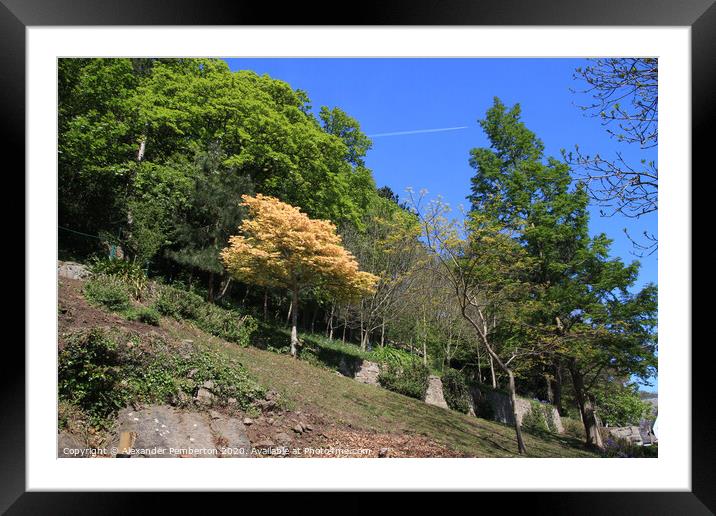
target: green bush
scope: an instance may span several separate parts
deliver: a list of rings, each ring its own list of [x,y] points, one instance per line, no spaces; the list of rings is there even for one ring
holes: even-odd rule
[[[247,346],[253,333],[258,329],[258,321],[250,315],[243,315],[237,311],[223,308],[207,302],[199,295],[170,286],[164,285],[159,288],[153,307],[161,314],[179,319],[184,319],[192,321],[202,330],[225,340]]]
[[[66,345],[59,354],[58,371],[58,389],[60,399],[75,405],[87,413],[95,426],[127,403],[128,391],[122,389],[120,383],[123,378],[116,341],[106,332],[100,329],[93,329],[87,332],[82,332],[69,338]]]
[[[242,346],[248,346],[251,335],[257,330],[258,326],[256,319],[249,315],[241,315],[239,312],[225,309],[206,303],[199,311],[196,317],[195,321],[200,328],[208,333],[219,337],[225,340],[236,343]]]
[[[442,383],[443,395],[449,408],[464,413],[468,413],[471,405],[471,396],[464,376],[462,372],[455,369],[449,369],[442,375]]]
[[[89,415],[92,426],[106,427],[110,418],[116,411],[132,402],[165,403],[181,399],[190,401],[195,393],[208,381],[213,382],[212,392],[217,404],[227,404],[229,398],[235,398],[237,408],[248,410],[256,399],[263,398],[265,391],[248,374],[241,364],[215,351],[194,347],[178,353],[176,348],[158,337],[148,338],[117,331],[112,332],[98,328],[81,331],[70,336],[59,357],[59,401],[73,405]]]
[[[143,269],[137,262],[117,259],[109,259],[105,258],[92,261],[89,268],[92,273],[96,275],[111,276],[117,278],[125,283],[131,295],[136,299],[141,299],[143,293],[147,285],[147,277]]]
[[[429,369],[418,360],[412,360],[407,364],[401,365],[390,362],[381,364],[378,379],[381,386],[392,391],[420,400],[424,400],[428,387],[429,381]]]
[[[599,408],[599,414],[602,421],[605,425],[612,426],[621,426],[638,425],[642,419],[649,417],[652,412],[652,408],[651,404],[641,399],[639,395],[638,386],[634,384],[623,386],[620,384],[610,384],[605,388],[597,390],[596,395],[596,402]]]
[[[577,439],[585,439],[585,432],[583,424],[580,420],[568,417],[561,417],[562,426],[563,426],[565,435],[568,435]]]
[[[179,319],[188,319],[192,320],[197,318],[205,302],[203,298],[195,293],[182,290],[171,286],[164,285],[159,288],[153,307],[163,315],[170,316]]]
[[[529,431],[536,433],[542,433],[550,431],[548,423],[542,405],[536,401],[531,401],[531,410],[523,416],[522,423],[522,427]]]
[[[130,294],[129,287],[119,278],[115,276],[103,275],[96,275],[86,282],[83,291],[86,298],[91,302],[95,304],[101,305],[113,311],[123,311],[128,309],[130,305]]]
[[[129,320],[138,321],[156,326],[158,326],[161,317],[158,311],[150,307],[142,307],[137,309],[130,309],[129,313],[127,317]]]
[[[415,356],[403,350],[387,346],[375,349],[371,353],[372,359],[380,363],[391,364],[400,367],[409,365],[416,360]]]

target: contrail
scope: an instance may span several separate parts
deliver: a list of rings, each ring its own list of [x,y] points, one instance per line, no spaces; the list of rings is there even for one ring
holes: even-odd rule
[[[426,129],[405,131],[382,133],[367,135],[372,138],[379,137],[406,135],[440,132],[459,130],[464,129],[468,129],[468,126],[463,126],[459,127],[440,128],[430,129]]]

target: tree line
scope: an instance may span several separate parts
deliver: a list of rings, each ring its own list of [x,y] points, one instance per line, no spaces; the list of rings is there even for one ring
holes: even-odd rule
[[[522,121],[519,105],[507,107],[497,98],[480,123],[491,145],[468,152],[474,173],[467,212],[455,214],[442,202],[410,191],[405,201],[387,187],[378,188],[364,159],[372,144],[356,120],[339,108],[322,106],[315,114],[307,93],[274,79],[247,71],[232,72],[224,61],[212,59],[60,59],[59,64],[59,223],[61,228],[98,237],[107,244],[120,246],[124,257],[142,264],[151,275],[187,285],[213,302],[244,308],[270,324],[291,326],[291,352],[299,345],[298,328],[359,345],[362,349],[389,346],[408,350],[436,372],[459,369],[469,381],[508,389],[513,400],[518,393],[553,403],[563,414],[575,410],[583,422],[587,444],[601,448],[598,409],[623,398],[634,399],[632,377],[647,378],[656,372],[656,285],[634,290],[640,263],[611,258],[607,235],[589,236],[589,195],[586,183],[574,180],[570,164],[544,155],[544,144]],[[99,253],[98,241],[59,231],[60,253],[82,257]],[[516,428],[519,451],[526,452],[518,424]]]

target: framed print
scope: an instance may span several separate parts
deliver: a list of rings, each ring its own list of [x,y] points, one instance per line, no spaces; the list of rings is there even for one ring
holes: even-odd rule
[[[122,491],[476,491],[496,497],[512,490],[534,510],[552,513],[709,513],[716,507],[711,482],[714,463],[704,345],[691,340],[691,172],[707,153],[706,130],[713,115],[715,7],[707,0],[645,6],[629,1],[600,6],[587,2],[453,2],[367,5],[351,19],[316,19],[294,7],[275,11],[248,4],[96,2],[52,3],[2,0],[3,109],[9,152],[24,156],[26,172],[26,355],[5,374],[3,432],[6,448],[2,503],[9,513],[128,511],[145,503]]]

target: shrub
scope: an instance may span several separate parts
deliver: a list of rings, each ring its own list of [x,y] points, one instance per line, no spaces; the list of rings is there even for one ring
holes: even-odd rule
[[[395,366],[400,367],[407,366],[416,360],[415,356],[403,350],[387,346],[375,349],[371,353],[373,359],[378,362],[385,364],[389,363]]]
[[[120,370],[120,361],[116,342],[107,332],[96,328],[86,332],[82,332],[70,337],[67,344],[59,354],[58,371],[58,389],[60,399],[77,406],[88,414],[95,425],[126,404],[128,392],[120,388],[120,382],[123,377]]]
[[[531,408],[529,412],[523,416],[522,423],[522,427],[531,432],[538,433],[549,432],[549,427],[542,405],[536,401],[531,401]]]
[[[127,317],[129,320],[138,321],[156,326],[158,326],[160,319],[160,315],[158,311],[150,307],[141,307],[130,311]]]
[[[163,315],[170,316],[179,319],[196,319],[201,309],[205,302],[200,296],[192,292],[185,291],[171,286],[164,285],[159,288],[154,304],[155,309]]]
[[[583,423],[579,420],[568,417],[562,417],[561,419],[565,434],[578,439],[585,439],[585,434]]]
[[[192,321],[201,329],[206,332],[228,341],[237,343],[242,346],[247,346],[253,333],[258,329],[258,321],[250,315],[243,315],[237,311],[223,308],[207,302],[200,296],[195,293],[186,291],[170,286],[165,285],[159,288],[153,307],[161,314],[179,319],[186,319]]]
[[[411,360],[407,365],[399,365],[394,363],[388,362],[381,364],[378,379],[379,383],[385,388],[404,395],[424,401],[429,382],[429,369],[423,364],[417,360]]]
[[[181,352],[158,337],[148,339],[132,334],[108,331],[96,328],[71,335],[59,358],[59,401],[74,405],[88,415],[93,426],[106,427],[110,418],[116,411],[132,402],[161,403],[174,402],[178,399],[189,400],[206,381],[214,383],[211,389],[217,404],[227,404],[229,398],[235,398],[237,407],[247,411],[252,405],[253,401],[263,397],[265,392],[248,374],[241,364],[215,351],[197,348],[193,345]],[[60,420],[60,425],[67,422]]]
[[[470,408],[470,393],[464,376],[462,372],[454,369],[449,369],[442,375],[442,383],[443,395],[449,408],[466,414]]]
[[[602,421],[605,425],[612,426],[623,426],[638,425],[642,419],[649,417],[652,411],[652,405],[641,399],[639,395],[638,387],[633,384],[625,386],[618,384],[611,384],[605,389],[596,391],[596,401],[599,408],[599,414]]]
[[[95,304],[101,305],[113,311],[122,311],[128,309],[130,305],[130,294],[128,286],[120,279],[114,276],[102,275],[97,275],[86,282],[83,292],[86,298],[91,302]]]
[[[242,346],[248,346],[251,335],[257,330],[258,326],[256,319],[249,315],[241,315],[239,312],[225,309],[206,303],[198,312],[196,316],[195,321],[200,328],[206,332],[228,341],[237,343]]]
[[[90,271],[97,275],[112,276],[117,278],[126,284],[132,296],[136,299],[141,299],[143,293],[147,285],[147,277],[141,266],[136,262],[117,259],[95,259],[90,265]]]

